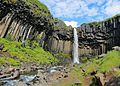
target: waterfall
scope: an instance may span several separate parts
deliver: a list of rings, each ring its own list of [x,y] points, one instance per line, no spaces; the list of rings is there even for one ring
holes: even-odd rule
[[[78,38],[77,31],[74,27],[74,38],[73,51],[73,63],[75,63],[79,64],[78,49]]]

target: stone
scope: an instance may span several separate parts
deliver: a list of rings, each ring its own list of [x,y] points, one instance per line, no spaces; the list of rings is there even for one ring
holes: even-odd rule
[[[120,51],[120,47],[119,46],[116,46],[112,47],[113,50]]]
[[[108,82],[105,82],[104,86],[120,86],[120,77],[115,77],[111,78]]]
[[[97,76],[93,77],[93,78],[90,85],[88,86],[102,86],[102,84],[100,80],[100,77],[95,77]]]
[[[64,78],[67,78],[68,76],[69,75],[64,75]]]
[[[0,43],[0,50],[2,51],[4,48],[4,44],[2,43]]]

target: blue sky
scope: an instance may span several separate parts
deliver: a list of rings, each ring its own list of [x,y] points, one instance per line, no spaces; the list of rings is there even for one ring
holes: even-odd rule
[[[80,24],[94,21],[100,21],[112,16],[116,15],[116,14],[120,13],[120,0],[39,0],[42,2],[48,7],[53,16],[62,20],[68,25],[73,25],[71,26],[76,27],[80,26]]]

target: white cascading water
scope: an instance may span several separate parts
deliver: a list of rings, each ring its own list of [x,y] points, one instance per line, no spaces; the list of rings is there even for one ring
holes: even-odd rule
[[[78,37],[76,28],[74,28],[74,38],[73,51],[73,63],[75,63],[79,64],[78,49]]]

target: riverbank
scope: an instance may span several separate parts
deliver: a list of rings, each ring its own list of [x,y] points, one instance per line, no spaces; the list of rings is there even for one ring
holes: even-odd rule
[[[118,65],[113,62],[112,64],[110,61],[110,59],[105,57],[110,63],[105,62],[107,63],[101,62],[99,65],[99,60],[101,59],[91,59],[91,64],[89,61],[81,64],[79,65],[60,66],[45,66],[33,64],[31,63],[22,65],[21,67],[12,67],[12,66],[1,69],[0,76],[0,84],[5,84],[2,86],[27,86],[28,84],[32,86],[68,86],[89,86],[93,85],[98,86],[111,86],[111,84],[114,84],[116,86],[119,84],[119,80],[120,72],[119,63]],[[106,66],[102,67],[107,70],[101,71],[102,65],[104,65]],[[7,84],[15,84],[13,85],[5,85]],[[104,57],[103,60],[104,61],[105,61]],[[116,51],[115,53],[117,54]],[[107,65],[104,64],[109,64]],[[108,68],[109,66],[109,70]]]

